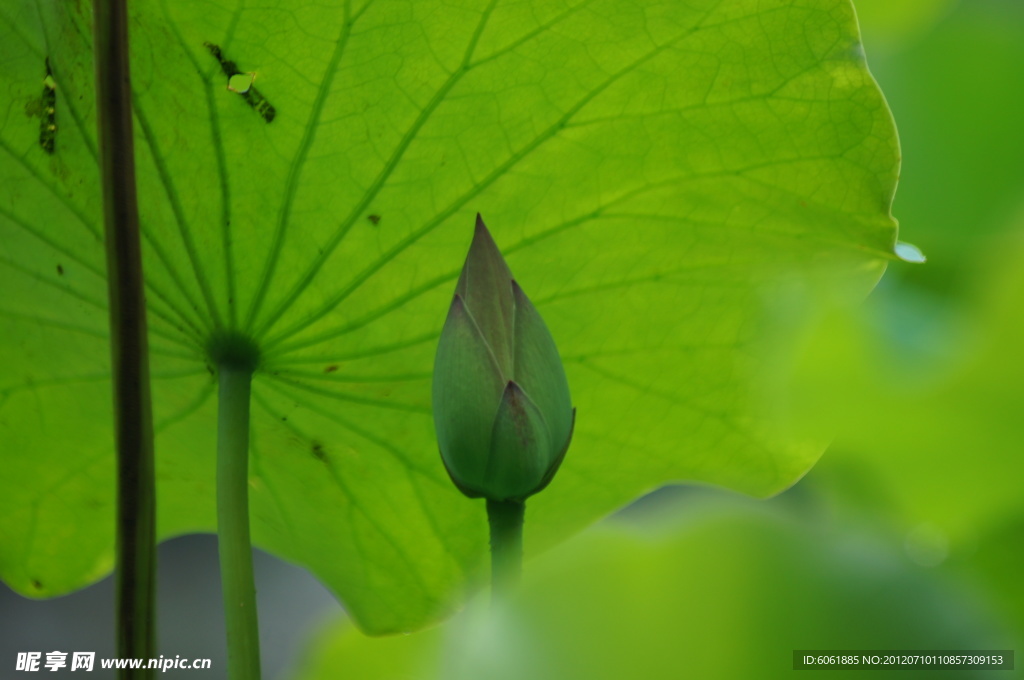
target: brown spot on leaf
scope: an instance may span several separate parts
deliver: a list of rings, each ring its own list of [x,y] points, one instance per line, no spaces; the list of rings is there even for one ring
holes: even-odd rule
[[[338,370],[338,365],[328,365],[328,366],[324,368],[324,373],[332,373]]]
[[[321,461],[325,461],[325,454],[323,446],[320,442],[314,441],[312,443],[311,452],[314,457]]]
[[[377,214],[368,214],[368,219],[375,227],[379,224],[381,220],[381,216]]]

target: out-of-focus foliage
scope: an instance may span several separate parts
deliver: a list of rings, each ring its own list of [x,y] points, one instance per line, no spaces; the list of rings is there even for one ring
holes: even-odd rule
[[[904,548],[914,560],[947,571],[1000,615],[1019,643],[1024,640],[1024,481],[1024,357],[1024,125],[1024,4],[1002,0],[959,2],[931,31],[897,43],[869,22],[862,27],[872,66],[899,121],[905,164],[895,208],[904,226],[930,258],[926,266],[894,265],[866,305],[853,315],[838,314],[820,325],[801,359],[805,407],[839,429],[835,443],[808,480],[841,511],[862,516],[903,535]],[[871,52],[873,44],[890,48]]]
[[[480,679],[599,680],[694,678],[779,678],[791,672],[793,649],[985,649],[1007,643],[968,598],[936,574],[912,562],[892,541],[865,533],[861,527],[797,516],[815,504],[756,507],[735,497],[703,498],[699,492],[692,502],[658,508],[686,521],[657,522],[643,531],[609,524],[531,563],[525,589],[513,608],[488,617],[486,611],[469,610],[444,626],[410,637],[369,639],[342,623],[320,640],[319,656],[296,675],[302,680],[333,680],[340,670],[361,680],[460,680]],[[872,677],[924,678],[934,671],[874,671]],[[815,671],[815,677],[849,677],[848,671]],[[977,672],[952,671],[948,678],[978,677]]]
[[[894,208],[908,238],[929,256],[928,266],[891,272],[888,278],[907,277],[942,295],[956,294],[971,287],[976,257],[984,266],[994,245],[988,237],[1009,230],[1024,204],[1024,51],[1024,3],[1014,0],[959,0],[927,33],[900,40],[890,39],[884,27],[871,22],[873,11],[859,11],[869,66],[883,88],[898,124],[903,155],[901,177]],[[869,6],[910,7],[929,4],[928,0],[907,2],[870,1]]]
[[[889,0],[856,0],[855,4],[859,20],[866,29],[867,46],[874,55],[876,50],[886,51],[903,49],[931,29],[954,7],[958,0],[915,0],[900,2]]]
[[[809,479],[842,512],[872,518],[876,525],[902,534],[905,552],[915,561],[942,570],[998,616],[1019,649],[1024,635],[1024,458],[1024,393],[1020,387],[1024,372],[1020,350],[1024,343],[1024,208],[1024,89],[1012,85],[1024,81],[1024,6],[1014,1],[961,2],[930,34],[880,54],[872,63],[899,120],[906,163],[897,205],[903,224],[914,224],[914,240],[928,252],[931,261],[924,267],[895,266],[860,315],[834,317],[821,328],[803,361],[806,405],[818,402],[815,412],[840,428],[836,443]],[[873,40],[870,24],[864,30],[869,51]]]
[[[833,425],[839,433],[830,457],[869,468],[880,493],[869,504],[911,525],[929,526],[938,541],[978,541],[980,532],[1013,512],[1024,513],[1024,449],[1022,420],[1024,363],[1019,357],[1024,338],[1024,238],[1013,253],[992,260],[1002,260],[1001,269],[986,276],[982,297],[969,307],[946,313],[933,298],[907,287],[891,287],[862,315],[836,316],[821,324],[802,358],[800,392],[812,419]]]

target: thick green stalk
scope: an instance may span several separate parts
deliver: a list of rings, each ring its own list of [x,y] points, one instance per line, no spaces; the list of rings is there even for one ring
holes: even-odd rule
[[[117,549],[117,656],[131,658],[155,658],[155,485],[146,316],[135,175],[128,49],[127,14],[125,0],[94,0],[94,41],[99,149],[108,272],[118,480],[116,545]],[[117,672],[120,678],[136,679],[153,677],[149,669],[124,669]]]
[[[492,571],[492,600],[497,601],[503,598],[518,586],[522,568],[522,540],[525,505],[524,501],[497,501],[487,500],[486,505],[490,530],[491,563]]]
[[[248,499],[248,464],[251,368],[222,365],[219,369],[219,395],[217,481],[217,503],[220,564],[228,648],[228,675],[231,680],[258,680],[260,673],[258,625],[249,528]]]

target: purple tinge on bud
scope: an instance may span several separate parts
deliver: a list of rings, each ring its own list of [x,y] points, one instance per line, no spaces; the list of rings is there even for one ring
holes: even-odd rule
[[[466,495],[494,500],[522,500],[547,486],[560,464],[571,440],[574,417],[566,377],[554,341],[540,316],[516,282],[481,218],[477,216],[475,232],[438,345],[433,384],[433,411],[441,455],[452,480]]]

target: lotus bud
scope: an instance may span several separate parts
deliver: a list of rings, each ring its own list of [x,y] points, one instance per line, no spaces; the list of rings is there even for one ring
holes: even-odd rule
[[[516,282],[479,214],[474,235],[438,344],[433,381],[433,413],[442,460],[454,484],[467,496],[495,501],[521,501],[546,487],[562,462],[571,438],[575,416],[563,367],[553,339],[540,316]]]

